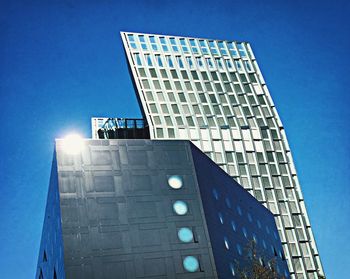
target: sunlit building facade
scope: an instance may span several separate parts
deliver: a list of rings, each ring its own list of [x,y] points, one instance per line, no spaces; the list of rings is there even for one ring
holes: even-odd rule
[[[324,274],[304,202],[290,150],[284,129],[249,43],[170,36],[121,32],[122,38],[137,95],[143,114],[149,125],[151,139],[188,139],[214,161],[274,214],[292,278],[318,278]]]

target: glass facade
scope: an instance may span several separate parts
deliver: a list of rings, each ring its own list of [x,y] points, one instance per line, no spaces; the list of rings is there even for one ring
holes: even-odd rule
[[[304,202],[285,132],[276,110],[249,43],[228,41],[129,33],[122,32],[122,38],[141,105],[149,126],[151,139],[189,139],[273,213],[283,245],[284,252],[292,278],[318,278],[323,272]]]

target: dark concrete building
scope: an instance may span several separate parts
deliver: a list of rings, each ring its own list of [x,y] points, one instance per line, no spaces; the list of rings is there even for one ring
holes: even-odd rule
[[[270,261],[275,261],[274,267],[282,277],[289,278],[289,274],[273,215],[227,174],[189,141],[166,141],[129,139],[131,140],[83,140],[73,143],[75,153],[71,153],[64,140],[57,140],[54,156],[36,278],[72,278],[77,279],[104,278],[239,278],[240,272],[250,264],[249,244],[254,243],[261,265],[272,265]]]

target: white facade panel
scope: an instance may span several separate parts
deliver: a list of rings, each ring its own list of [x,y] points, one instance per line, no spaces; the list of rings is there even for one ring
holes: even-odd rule
[[[292,157],[288,153],[289,147],[284,130],[249,43],[157,35],[122,32],[122,38],[141,105],[150,129],[151,139],[186,139],[195,140],[195,144],[200,148],[261,202],[275,214],[282,241],[286,241],[283,245],[290,270],[293,278],[311,278],[323,273],[298,183]],[[313,247],[312,255],[301,255],[304,243],[308,243]],[[301,231],[310,231],[304,237]],[[167,117],[174,121],[166,122]],[[170,133],[178,136],[170,137]]]

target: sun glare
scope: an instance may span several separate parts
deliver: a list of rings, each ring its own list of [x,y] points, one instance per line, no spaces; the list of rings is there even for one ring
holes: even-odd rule
[[[79,154],[82,150],[84,146],[84,144],[83,140],[81,136],[77,134],[70,134],[63,139],[63,142],[62,147],[65,153],[73,155]]]

